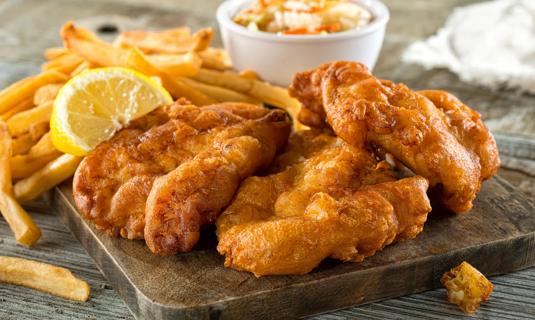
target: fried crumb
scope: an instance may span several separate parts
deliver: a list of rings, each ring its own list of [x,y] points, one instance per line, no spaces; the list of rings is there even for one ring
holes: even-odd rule
[[[493,285],[488,279],[475,268],[464,260],[460,265],[443,274],[440,282],[447,288],[448,296],[448,301],[451,303],[457,304],[462,311],[467,314],[472,314],[476,312],[482,302],[487,300],[493,290]]]

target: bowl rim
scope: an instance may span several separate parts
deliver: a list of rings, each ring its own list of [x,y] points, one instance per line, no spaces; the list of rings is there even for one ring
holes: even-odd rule
[[[389,10],[385,4],[378,0],[349,0],[352,2],[356,2],[372,12],[375,18],[370,24],[361,27],[355,30],[351,30],[323,35],[280,35],[273,33],[258,31],[253,31],[234,22],[231,17],[243,6],[256,0],[226,0],[217,8],[216,17],[221,29],[226,29],[246,37],[251,38],[277,42],[327,42],[360,37],[376,31],[381,28],[384,28],[389,20],[390,16]]]

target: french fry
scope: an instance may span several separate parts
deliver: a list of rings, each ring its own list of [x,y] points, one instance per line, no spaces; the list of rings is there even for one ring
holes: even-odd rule
[[[22,203],[30,201],[36,198],[43,193],[51,189],[74,174],[78,165],[82,161],[80,157],[65,154],[51,162],[27,178],[19,181],[14,186],[15,197]]]
[[[49,101],[32,109],[18,113],[10,118],[7,123],[9,130],[13,136],[17,136],[24,133],[28,131],[31,125],[36,123],[47,122],[49,121],[53,105],[53,101]]]
[[[0,281],[16,285],[19,285],[34,289],[72,300],[84,302],[89,299],[90,292],[90,288],[87,282],[75,277],[68,269],[36,261],[13,257],[0,256]]]
[[[191,29],[188,27],[175,27],[177,28],[173,28],[165,30],[166,34],[170,37],[191,37]],[[126,49],[131,48],[132,48],[132,45],[129,45],[127,40],[123,34],[120,34],[115,40],[113,43],[113,46]],[[145,31],[141,31],[142,32],[137,35],[135,33],[140,31],[129,31],[131,35],[134,33],[134,37],[144,37],[145,35]]]
[[[47,84],[66,82],[68,79],[67,75],[51,70],[42,73],[36,76],[30,77],[16,83],[6,88],[0,92],[0,114],[2,114],[26,100],[32,98],[36,90]]]
[[[168,76],[164,74],[165,75],[160,76],[163,85],[176,100],[181,97],[185,97],[186,99],[199,106],[214,104],[218,101],[208,96],[196,89],[188,85],[181,79],[173,79]]]
[[[295,130],[301,130],[307,127],[299,123],[297,116],[301,107],[300,101],[290,96],[287,89],[269,84],[269,83],[246,77],[243,77],[236,73],[227,71],[221,72],[202,68],[192,79],[208,84],[226,88],[241,92],[268,104],[284,109],[289,113],[293,120]]]
[[[167,89],[172,96],[176,99],[184,97],[193,103],[200,106],[212,104],[217,102],[217,100],[213,99],[196,89],[186,84],[182,78],[175,78],[164,72],[163,72],[151,63],[147,59],[137,48],[134,48],[129,50],[129,55],[124,64],[124,66],[137,70],[149,76],[158,76],[161,80],[163,87]]]
[[[271,85],[265,82],[254,80],[253,82],[253,86],[248,93],[249,95],[266,103],[286,110],[292,118],[293,122],[293,126],[296,131],[309,128],[298,121],[298,115],[301,108],[301,103],[296,99],[290,96],[287,89]]]
[[[219,70],[221,71],[231,69],[232,65],[230,58],[227,51],[221,48],[208,47],[204,50],[198,52],[199,55],[202,61],[202,67],[205,68]]]
[[[32,123],[29,127],[28,131],[31,137],[34,142],[38,141],[43,135],[49,131],[49,123],[48,121],[44,121],[42,122]]]
[[[300,102],[296,99],[290,96],[287,89],[282,87],[274,86],[266,82],[255,80],[253,80],[253,86],[248,92],[249,95],[266,103],[284,109],[289,113],[293,120],[294,126],[297,129],[307,128],[298,122],[298,114],[301,107]]]
[[[251,79],[260,80],[260,81],[262,80],[259,75],[255,71],[250,69],[248,69],[241,71],[239,74],[241,77]]]
[[[50,101],[54,100],[57,95],[59,91],[63,86],[63,84],[49,84],[39,88],[35,93],[33,99],[34,106],[35,105],[40,105],[49,101]]]
[[[35,141],[32,137],[30,133],[28,133],[14,139],[12,139],[12,154],[13,156],[27,153],[32,147],[35,143]]]
[[[68,49],[67,49],[63,47],[53,47],[45,50],[44,55],[46,60],[52,60],[57,58],[67,53],[68,53]]]
[[[196,74],[199,70],[201,66],[202,61],[198,55],[192,52],[184,54],[174,54],[164,55],[160,54],[148,56],[149,61],[157,67],[168,74],[172,76],[180,77],[183,76],[191,76]]]
[[[210,85],[206,84],[190,79],[183,79],[186,83],[188,85],[198,90],[215,99],[220,102],[242,102],[254,104],[258,105],[262,105],[262,102],[258,100],[239,92],[224,88]]]
[[[191,34],[191,30],[189,27],[185,26],[180,26],[182,27],[177,27],[164,30],[168,35],[177,37],[184,36],[190,36]]]
[[[79,66],[84,60],[80,57],[72,52],[68,52],[52,60],[47,62],[42,65],[42,71],[50,70],[54,70],[65,74],[69,74]]]
[[[81,73],[86,70],[87,70],[91,68],[91,64],[87,61],[83,61],[77,68],[70,73],[70,76],[73,77]]]
[[[53,153],[57,150],[53,144],[52,141],[50,132],[47,132],[47,133],[43,135],[37,143],[29,150],[28,155],[29,157],[33,158],[37,158],[41,157],[46,156]]]
[[[157,32],[153,31],[128,31],[121,33],[114,43],[121,48],[138,48],[143,52],[149,54],[153,53],[176,54],[205,50],[209,45],[212,39],[213,32],[211,28],[204,28],[191,35],[183,28],[167,30]]]
[[[0,121],[0,211],[13,232],[18,243],[28,246],[35,244],[39,239],[41,235],[41,231],[35,224],[28,214],[18,203],[15,199],[12,189],[12,183],[10,162],[11,150],[11,138],[6,124]]]
[[[253,85],[253,79],[242,77],[238,74],[234,72],[222,72],[201,68],[196,75],[191,77],[192,79],[208,84],[216,86],[224,87],[229,89],[241,92],[246,92],[250,91]]]
[[[72,22],[68,22],[60,29],[60,34],[66,47],[94,65],[99,66],[126,66],[130,56],[130,52],[127,50],[116,48],[112,46],[95,40],[89,35],[89,31],[82,28],[76,28]]]
[[[163,86],[167,89],[174,98],[184,97],[193,103],[200,105],[205,105],[217,102],[216,101],[197,90],[187,85],[179,78],[175,78],[164,72],[151,63],[137,48],[127,50],[114,47],[108,44],[92,39],[87,35],[88,31],[81,28],[76,28],[71,22],[67,22],[62,28],[60,32],[66,46],[71,50],[84,58],[93,64],[101,66],[119,66],[134,69],[149,76],[157,76],[161,78]]]
[[[14,115],[18,113],[29,109],[33,107],[34,105],[33,100],[34,99],[30,98],[23,101],[0,116],[3,121],[6,121],[12,117]]]
[[[62,153],[56,150],[50,151],[50,153],[37,158],[31,157],[27,155],[17,155],[12,157],[10,161],[11,172],[12,178],[17,179],[22,179],[26,178],[30,176],[45,166],[46,164],[62,155]]]

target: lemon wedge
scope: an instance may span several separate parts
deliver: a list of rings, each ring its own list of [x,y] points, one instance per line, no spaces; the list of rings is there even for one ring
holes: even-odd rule
[[[161,105],[173,103],[173,99],[167,91],[154,80],[133,70],[116,67],[92,69],[82,73],[68,81],[59,92],[54,102],[50,123],[52,142],[57,149],[65,153],[80,156],[86,155],[100,143],[112,137],[114,133],[118,131],[132,120],[143,116]]]

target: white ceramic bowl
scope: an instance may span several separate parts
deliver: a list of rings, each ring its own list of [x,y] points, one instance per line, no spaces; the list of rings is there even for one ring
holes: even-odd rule
[[[232,18],[242,9],[248,6],[253,0],[229,0],[221,4],[217,11],[217,17],[224,45],[229,53],[235,68],[239,70],[252,69],[259,73],[262,78],[273,83],[285,86],[291,82],[293,75],[297,72],[313,68],[321,64],[335,60],[358,61],[373,69],[379,54],[383,42],[386,25],[389,19],[389,11],[383,3],[377,0],[352,0],[371,11],[374,17],[371,23],[358,29],[324,35],[279,35],[272,33],[250,30],[233,22]]]

